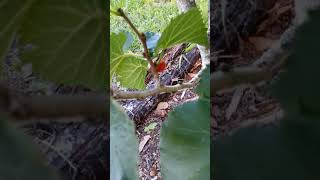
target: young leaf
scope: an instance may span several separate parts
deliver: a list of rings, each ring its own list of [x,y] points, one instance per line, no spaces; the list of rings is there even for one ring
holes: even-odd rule
[[[126,41],[126,34],[122,32],[121,32],[117,34],[113,33],[110,36],[110,54],[111,52],[110,59],[111,59],[110,66],[110,76],[111,78],[114,74],[116,76],[122,86],[129,88],[141,89],[145,88],[145,84],[144,81],[147,71],[147,65],[148,65],[147,61],[133,54],[125,54],[123,50],[123,47]]]
[[[159,33],[149,32],[145,32],[146,38],[147,39],[146,43],[149,50],[149,53],[151,54],[151,58],[153,56],[154,52],[155,49],[160,38],[160,34]]]
[[[173,112],[170,112],[168,118],[162,127],[160,140],[161,170],[163,179],[187,180],[210,179],[210,156],[210,102],[207,96],[201,95],[197,101],[184,104],[175,108]],[[208,86],[210,78],[204,78],[203,85],[199,88],[198,92],[204,92],[203,88]],[[205,73],[204,76],[209,76],[209,73]]]
[[[107,81],[106,77],[107,67],[106,61],[107,45],[107,13],[105,1],[101,0],[82,1],[74,0],[46,0],[44,1],[35,1],[25,16],[24,22],[20,30],[21,38],[24,43],[31,43],[34,48],[32,51],[24,53],[22,59],[25,62],[31,62],[33,66],[33,70],[46,80],[73,85],[84,85],[93,88],[97,88],[101,89],[106,87]]]
[[[111,104],[110,133],[110,170],[111,174],[110,175],[110,179],[115,180],[138,180],[137,172],[138,152],[138,143],[135,134],[135,130],[133,122],[127,116],[120,106],[113,100],[111,100]]]
[[[148,133],[152,130],[156,128],[157,124],[158,123],[154,122],[152,123],[151,123],[147,126],[144,128],[144,132],[147,132]]]
[[[134,40],[132,34],[129,32],[127,31],[125,32],[126,36],[126,41],[123,46],[123,51],[127,51],[130,47],[132,44]]]
[[[203,21],[200,11],[196,8],[193,8],[183,14],[179,15],[173,19],[171,21],[167,27],[166,27],[159,40],[157,45],[156,52],[157,52],[161,49],[163,49],[171,47],[177,44],[184,43],[194,43],[206,46],[208,46],[207,28],[206,27]]]

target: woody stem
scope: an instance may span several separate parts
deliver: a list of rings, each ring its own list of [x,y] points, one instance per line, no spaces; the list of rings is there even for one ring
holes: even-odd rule
[[[118,11],[119,15],[124,18],[124,19],[137,35],[139,39],[143,46],[144,50],[144,56],[147,60],[150,66],[151,73],[152,73],[154,78],[156,82],[156,86],[159,86],[160,84],[159,77],[158,73],[156,69],[156,65],[152,60],[149,54],[149,51],[147,47],[146,38],[145,34],[138,31],[138,30],[131,21],[121,8],[119,8]]]

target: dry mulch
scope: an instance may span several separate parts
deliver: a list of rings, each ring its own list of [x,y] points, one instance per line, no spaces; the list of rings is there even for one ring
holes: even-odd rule
[[[211,119],[211,130],[213,139],[215,139],[219,136],[227,136],[232,134],[237,130],[250,125],[276,125],[282,112],[280,105],[270,92],[270,86],[273,82],[261,82],[257,84],[244,84],[229,90],[224,90],[216,94],[211,100]],[[280,0],[275,3],[273,7],[269,11],[269,15],[258,27],[257,32],[246,39],[242,39],[242,50],[239,57],[232,59],[232,63],[233,67],[241,67],[246,66],[252,63],[260,57],[265,52],[278,40],[279,40],[283,32],[289,27],[294,16],[294,5],[292,0]]]
[[[197,96],[193,91],[189,90],[178,92],[170,96],[169,100],[158,104],[166,104],[164,105],[159,105],[165,108],[165,109],[158,108],[151,113],[147,118],[144,124],[138,127],[136,132],[140,143],[140,146],[143,147],[141,152],[139,153],[140,157],[139,170],[139,176],[141,180],[161,180],[160,161],[160,153],[159,149],[160,139],[160,132],[162,124],[166,119],[169,112],[173,110],[175,107],[180,105],[186,102],[196,100]],[[152,123],[156,123],[157,124],[156,128],[151,130],[148,132],[145,131],[145,127]],[[142,143],[145,138],[148,139],[144,147]]]

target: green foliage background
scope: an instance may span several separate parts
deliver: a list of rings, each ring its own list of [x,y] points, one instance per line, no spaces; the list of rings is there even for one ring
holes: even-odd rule
[[[173,2],[169,1],[169,2],[160,1],[158,2],[153,0],[147,1],[149,0],[128,0],[123,3],[123,8],[125,12],[127,12],[130,18],[136,27],[142,32],[162,32],[168,24],[172,18],[176,16],[179,12],[174,1]],[[119,20],[119,17],[111,16],[110,19],[110,32],[128,31],[132,33],[130,34],[134,34],[132,30],[128,26],[126,22],[122,20]],[[139,42],[137,37],[134,35],[134,41],[130,48],[131,51],[138,52],[138,51],[142,52],[142,46]],[[117,1],[113,0],[111,1]]]

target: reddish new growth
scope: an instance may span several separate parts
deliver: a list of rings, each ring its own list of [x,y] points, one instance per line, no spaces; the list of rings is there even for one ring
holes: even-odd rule
[[[157,64],[156,69],[157,73],[161,73],[162,72],[166,69],[166,65],[164,61],[160,61],[160,62],[161,63]]]

